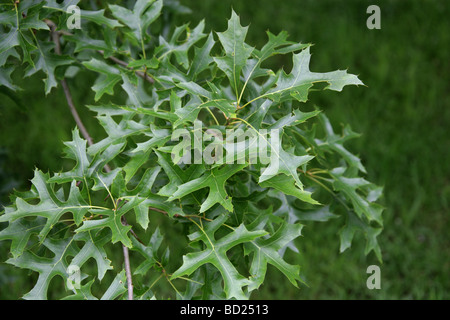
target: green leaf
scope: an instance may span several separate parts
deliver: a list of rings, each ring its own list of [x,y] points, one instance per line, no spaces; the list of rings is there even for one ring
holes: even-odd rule
[[[380,205],[376,203],[370,202],[361,195],[359,194],[357,190],[361,190],[365,187],[369,186],[370,182],[362,178],[348,178],[344,176],[345,168],[336,168],[331,171],[331,174],[334,180],[333,185],[334,190],[340,192],[351,202],[356,213],[360,219],[364,216],[370,221],[368,222],[375,221],[382,226],[382,213],[383,209]]]
[[[2,68],[2,73],[0,73],[0,86],[2,85],[14,91],[19,90],[21,90],[18,86],[14,85],[12,80],[10,76],[12,72],[13,72],[15,68],[13,67],[8,67],[6,68]]]
[[[252,52],[254,49],[245,43],[245,38],[247,33],[248,27],[242,27],[240,24],[240,20],[236,13],[232,10],[232,14],[228,24],[228,29],[224,32],[218,33],[219,39],[224,49],[225,53],[225,57],[216,57],[214,60],[219,68],[225,73],[229,80],[232,88],[237,92],[239,85],[241,72]]]
[[[0,13],[0,23],[2,24],[11,26],[11,28],[6,36],[3,33],[0,42],[0,55],[16,46],[20,46],[24,55],[24,59],[30,62],[29,53],[29,47],[36,48],[32,41],[28,40],[27,32],[34,30],[49,30],[47,24],[39,19],[39,13],[41,9],[42,3],[35,4],[35,2],[23,2],[18,4],[18,6],[14,5],[14,9],[12,10]],[[23,15],[19,13],[25,13]]]
[[[60,300],[98,300],[91,292],[91,288],[93,284],[95,281],[95,279],[92,280],[87,283],[88,284],[82,285],[79,289],[73,288],[74,293],[73,295],[65,297]]]
[[[88,231],[88,232],[76,234],[73,239],[76,241],[83,241],[85,244],[78,253],[74,257],[71,262],[71,265],[76,266],[80,269],[91,257],[95,260],[97,264],[97,275],[99,280],[102,280],[104,276],[107,271],[114,268],[110,265],[111,261],[107,257],[104,247],[110,241],[111,237],[110,233],[106,232],[100,232],[96,233]]]
[[[325,131],[326,135],[325,139],[322,141],[319,140],[318,147],[323,149],[332,151],[337,153],[341,155],[345,160],[350,167],[356,168],[364,173],[367,173],[359,158],[347,150],[343,145],[347,141],[351,139],[359,137],[360,135],[352,131],[349,125],[344,127],[342,135],[337,135],[334,131],[332,126],[329,120],[324,113],[319,115],[319,118]]]
[[[272,139],[266,142],[269,144],[271,152],[271,157],[269,165],[264,170],[261,175],[259,179],[259,184],[281,173],[293,178],[296,184],[299,188],[303,189],[303,184],[300,180],[297,172],[297,168],[304,165],[315,157],[308,155],[298,156],[288,152],[284,151],[281,142],[281,137],[284,131],[280,131],[280,140],[276,145],[272,145]]]
[[[4,65],[9,56],[12,55],[20,59],[15,48],[17,45],[21,48],[23,57],[22,62],[26,62],[30,64],[31,67],[35,67],[34,63],[31,58],[31,53],[37,48],[33,39],[28,35],[41,29],[49,30],[47,24],[39,20],[39,11],[42,5],[42,4],[35,5],[30,8],[26,8],[26,4],[21,3],[15,9],[7,12],[0,13],[0,23],[11,26],[9,33],[7,35],[1,34],[2,41],[0,41],[0,60],[3,60],[0,65]],[[15,90],[13,85],[11,84],[11,89]],[[7,79],[7,74],[2,77]],[[18,13],[22,11],[22,15]]]
[[[317,221],[324,222],[340,217],[337,215],[332,213],[330,209],[330,206],[326,206],[315,210],[302,210],[296,209],[292,202],[291,203],[291,204],[288,210],[289,210],[289,215],[294,215],[295,216],[295,220],[302,221]],[[284,209],[280,208],[281,210],[280,211]]]
[[[158,59],[160,60],[169,58],[173,54],[180,65],[187,69],[189,66],[188,52],[191,47],[200,40],[207,36],[203,32],[206,23],[202,20],[191,32],[187,24],[179,27],[176,27],[171,38],[168,42],[162,37],[160,37],[160,45],[157,49]],[[186,34],[186,39],[180,39],[185,32]]]
[[[28,29],[41,30],[49,30],[48,25],[38,16],[42,10],[42,3],[36,3],[35,5],[36,1],[32,1],[28,2],[21,2],[18,7],[17,17],[19,21],[19,27],[23,36],[24,31]],[[24,15],[19,13],[27,13]]]
[[[129,63],[128,66],[129,68],[133,68],[134,69],[139,68],[146,67],[150,69],[154,69],[158,68],[159,64],[159,60],[155,59],[157,58],[153,58],[151,59],[143,59],[135,60]]]
[[[9,32],[5,35],[2,36],[2,40],[0,42],[0,54],[14,47],[19,45],[19,35],[18,28],[16,27],[12,27]]]
[[[127,288],[125,287],[126,281],[126,275],[125,270],[122,270],[121,272],[117,274],[115,278],[109,287],[100,300],[113,300],[115,299],[127,291]]]
[[[135,269],[134,274],[137,275],[145,275],[151,268],[155,266],[160,259],[158,253],[159,248],[160,248],[164,238],[158,227],[155,231],[150,238],[149,242],[146,246],[133,238],[132,240],[133,244],[133,250],[138,252],[144,257],[145,261],[143,262]]]
[[[94,179],[96,183],[93,189],[95,190],[102,189],[109,186],[120,169],[116,169],[109,173],[103,173],[102,170],[105,166],[108,163],[119,154],[123,147],[123,143],[107,145],[108,146],[102,148],[104,151],[97,153],[92,159],[88,154],[86,149],[87,141],[81,138],[78,130],[76,127],[72,132],[73,140],[65,143],[66,147],[65,149],[66,157],[75,161],[76,163],[75,167],[71,170],[66,172],[58,173],[49,179],[49,182],[66,183],[74,180],[84,182],[87,184],[88,180]]]
[[[59,1],[59,2],[56,0],[45,0],[46,3],[44,7],[45,8],[53,9],[66,12],[69,6],[73,5],[77,5],[80,1],[81,0],[67,0]]]
[[[97,118],[105,130],[107,134],[106,138],[96,143],[88,148],[88,154],[94,155],[106,149],[111,148],[115,149],[114,146],[117,146],[118,151],[124,147],[128,137],[134,135],[142,133],[151,131],[149,126],[142,124],[132,120],[125,119],[117,123],[116,123],[111,116],[105,115],[107,116],[98,116]]]
[[[244,72],[245,84],[240,96],[239,100],[241,99],[244,90],[249,81],[261,76],[266,76],[268,71],[260,68],[261,63],[273,56],[279,54],[284,54],[292,52],[301,50],[309,46],[309,44],[303,44],[287,41],[288,34],[284,31],[280,32],[277,36],[267,31],[268,37],[268,41],[261,50],[254,49],[253,53],[254,59],[250,60],[245,67]]]
[[[156,1],[152,0],[137,0],[134,6],[134,10],[130,10],[120,6],[116,5],[108,5],[114,17],[123,23],[131,29],[134,39],[140,44],[144,42],[145,38],[146,31],[148,27],[153,21],[157,19],[160,14],[162,7],[163,2],[160,0]]]
[[[200,212],[204,212],[217,203],[221,204],[226,209],[231,212],[233,211],[232,198],[229,197],[225,189],[225,183],[229,178],[239,171],[248,166],[248,164],[242,164],[240,165],[227,165],[222,168],[215,168],[207,172],[200,177],[178,186],[177,191],[167,200],[172,201],[175,199],[179,199],[197,190],[205,188],[209,188],[209,193],[207,199],[201,204]]]
[[[372,251],[374,251],[379,261],[382,262],[382,257],[380,248],[377,240],[377,236],[382,232],[382,228],[372,227],[364,223],[352,212],[348,212],[346,224],[339,232],[340,240],[340,251],[341,253],[350,248],[354,237],[356,232],[360,231],[364,234],[366,238],[366,242],[365,253],[366,255]]]
[[[66,145],[65,153],[67,158],[71,159],[76,161],[76,165],[70,172],[57,174],[57,181],[61,183],[71,181],[75,179],[82,180],[86,176],[88,176],[88,169],[90,165],[90,162],[87,155],[86,150],[87,141],[81,138],[78,128],[75,128],[72,132],[72,141],[63,143]],[[56,180],[54,176],[53,181]]]
[[[53,258],[40,257],[30,252],[26,252],[19,257],[7,260],[7,263],[20,268],[25,268],[39,273],[38,279],[32,290],[22,297],[25,299],[30,300],[43,300],[47,298],[47,293],[51,280],[56,276],[60,276],[65,282],[68,277],[68,266],[67,257],[76,255],[77,249],[73,242],[73,239],[58,240],[46,239],[43,244],[48,249],[54,254]]]
[[[55,54],[50,52],[54,47],[54,43],[41,43],[37,42],[37,53],[34,60],[33,59],[34,67],[30,66],[26,69],[25,74],[26,77],[30,76],[41,70],[48,76],[44,79],[45,87],[45,93],[48,94],[50,93],[51,89],[57,86],[55,71],[58,67],[71,64],[74,61],[69,57]]]
[[[120,173],[114,181],[112,192],[117,195],[117,197],[129,202],[126,204],[133,207],[137,217],[137,222],[145,229],[147,229],[148,223],[148,214],[149,208],[155,208],[168,213],[170,217],[177,215],[184,215],[183,210],[174,203],[168,202],[166,197],[163,197],[152,192],[153,184],[160,171],[160,167],[156,166],[146,170],[137,186],[132,190],[128,190],[125,184],[122,173],[121,175]]]
[[[158,193],[160,195],[168,197],[172,196],[177,190],[177,188],[181,185],[199,177],[205,170],[204,165],[192,165],[184,171],[170,159],[170,156],[159,151],[155,151],[158,158],[158,164],[161,165],[169,180],[169,182],[160,189]],[[197,204],[201,204],[201,203],[197,196],[193,192],[192,197]],[[187,198],[188,196],[183,197]]]
[[[274,177],[259,183],[261,187],[265,188],[269,187],[277,190],[287,195],[290,195],[295,197],[302,201],[315,205],[320,203],[312,198],[311,192],[299,189],[295,184],[295,180],[288,176],[284,175],[278,175]]]
[[[104,228],[109,228],[112,232],[112,244],[116,243],[120,241],[124,245],[130,248],[132,247],[132,243],[128,235],[128,233],[132,227],[124,224],[122,218],[125,214],[139,204],[140,199],[134,199],[117,209],[98,209],[92,210],[92,213],[107,217],[98,219],[84,221],[82,225],[74,231],[78,233],[85,232],[93,230],[98,230]]]
[[[320,112],[319,110],[304,113],[299,110],[295,110],[294,109],[293,114],[289,114],[281,118],[267,128],[268,129],[281,129],[285,127],[294,126],[303,123],[309,119],[314,117],[318,115]]]
[[[38,193],[40,202],[37,204],[31,204],[21,198],[17,198],[15,202],[15,208],[9,208],[4,215],[0,216],[0,222],[9,221],[13,221],[25,217],[43,217],[47,218],[47,222],[39,234],[41,241],[46,237],[48,233],[60,219],[63,214],[69,212],[73,214],[74,221],[78,226],[82,221],[84,216],[90,207],[84,200],[74,180],[70,187],[70,192],[67,200],[60,199],[54,190],[54,186],[48,182],[49,176],[36,169],[34,178],[31,181]]]
[[[97,79],[95,84],[92,88],[96,93],[94,100],[97,101],[105,94],[114,95],[114,87],[122,78],[120,71],[116,68],[109,65],[102,61],[92,58],[91,60],[83,63],[84,66],[91,70],[101,74]]]
[[[200,73],[208,68],[210,64],[214,61],[211,55],[211,51],[215,43],[212,32],[210,33],[206,41],[203,46],[204,47],[199,48],[195,47],[195,54],[187,74],[195,80]]]
[[[200,298],[204,300],[224,300],[227,298],[225,294],[222,289],[222,282],[223,282],[221,274],[212,264],[207,264],[201,267],[201,271],[205,270],[204,271],[203,279],[204,283],[201,294]]]
[[[267,43],[263,46],[261,50],[256,50],[253,52],[254,56],[258,59],[258,64],[275,55],[281,54],[285,54],[301,50],[310,46],[310,44],[303,44],[290,41],[287,41],[288,35],[287,31],[282,31],[277,35],[272,34],[270,31],[267,31],[268,39]]]
[[[122,26],[119,22],[113,19],[106,18],[104,15],[105,10],[104,9],[96,11],[80,10],[80,16],[84,19],[90,20],[91,21],[101,26],[105,25],[106,26],[111,29]]]
[[[250,267],[251,283],[248,288],[250,292],[258,288],[264,281],[267,270],[267,265],[271,264],[283,273],[293,285],[297,287],[297,281],[302,281],[299,275],[300,270],[300,266],[294,266],[289,264],[280,256],[279,251],[285,247],[288,243],[300,236],[303,225],[299,224],[288,224],[284,223],[270,238],[259,238],[245,244],[245,254],[247,255],[253,252],[252,262]]]
[[[83,67],[96,79],[92,86],[95,101],[111,99],[115,102],[96,106],[89,105],[104,132],[100,137],[92,136],[96,143],[82,139],[78,129],[73,130],[71,141],[65,143],[65,156],[74,163],[52,175],[36,170],[29,192],[15,192],[8,207],[0,215],[0,222],[8,222],[8,226],[0,232],[0,241],[10,241],[10,263],[39,273],[38,281],[26,298],[45,299],[56,283],[51,281],[58,275],[65,281],[70,267],[76,266],[93,275],[81,275],[81,287],[72,289],[67,299],[97,299],[96,280],[104,281],[107,271],[115,278],[101,299],[125,299],[127,277],[123,270],[113,273],[112,268],[124,260],[110,261],[106,253],[114,257],[118,241],[140,256],[140,264],[132,264],[135,299],[156,299],[160,289],[173,288],[173,292],[164,292],[162,298],[193,299],[246,299],[265,282],[268,265],[275,267],[296,287],[301,282],[299,266],[288,264],[284,257],[287,248],[298,254],[294,241],[301,235],[302,224],[308,221],[329,221],[345,208],[347,214],[346,223],[339,232],[342,252],[350,247],[358,232],[367,238],[365,253],[373,251],[381,262],[381,252],[377,238],[382,229],[382,208],[377,202],[383,190],[357,174],[366,172],[360,159],[344,147],[346,140],[359,136],[346,125],[336,134],[325,115],[317,110],[307,112],[297,106],[306,101],[316,82],[323,84],[317,87],[340,91],[347,85],[362,85],[358,77],[341,70],[323,73],[310,72],[310,45],[289,41],[286,31],[275,34],[267,32],[268,40],[262,47],[254,48],[245,42],[248,30],[233,10],[226,31],[206,33],[204,20],[192,27],[188,22],[175,28],[169,23],[173,14],[184,8],[176,1],[167,1],[157,0],[115,1],[109,5],[68,0],[18,1],[0,10],[0,89],[10,97],[17,97],[10,91],[19,89],[12,79],[43,72],[47,95],[62,76],[73,79],[67,83],[71,86],[79,82]],[[207,150],[220,143],[228,156],[233,148],[233,164],[213,163],[188,164],[181,160],[180,145],[172,140],[182,127],[190,135],[198,131],[198,123],[227,134],[225,141],[207,130],[200,144]],[[97,11],[81,11],[83,29],[67,31],[68,7],[77,4]],[[61,49],[68,56],[55,54],[55,43],[42,41],[50,36],[46,18],[52,20],[60,31]],[[292,69],[288,74],[281,69],[266,69],[283,58],[271,59],[274,55],[293,55]],[[189,247],[172,239],[171,224],[180,224],[174,231],[189,235]],[[264,142],[264,130],[282,133],[279,138],[253,147],[256,141]],[[173,273],[170,251],[184,256],[180,268]],[[270,151],[270,162],[255,159]],[[156,220],[150,221],[150,210],[162,215]],[[161,14],[161,25],[151,26]],[[181,291],[178,287],[181,281],[188,281]],[[229,129],[237,129],[231,140]],[[164,234],[155,224],[162,222]],[[170,282],[159,287],[164,278]],[[112,19],[104,10],[110,8]],[[312,191],[324,205],[313,198]]]
[[[0,66],[3,68],[7,61],[10,56],[20,59],[20,57],[16,49],[14,48],[10,48],[0,53]],[[2,77],[9,79],[10,78],[7,78],[5,74]]]
[[[347,85],[363,85],[363,83],[354,75],[341,70],[324,73],[314,73],[309,70],[310,58],[311,56],[309,46],[297,54],[293,54],[293,67],[291,73],[288,75],[283,71],[279,73],[276,85],[265,93],[258,97],[253,99],[252,101],[262,98],[268,98],[277,102],[281,102],[289,100],[293,98],[301,102],[307,101],[308,93],[310,89],[315,83],[322,82],[328,82],[326,89],[337,91],[342,91],[343,87]]]
[[[138,143],[136,148],[132,150],[132,153],[135,154],[141,152],[148,152],[151,150],[155,150],[160,147],[164,145],[166,142],[170,140],[169,131],[165,129],[158,129],[155,127],[151,126],[150,129],[151,132],[144,133],[146,134],[148,140],[144,142]]]
[[[148,115],[151,116],[162,119],[167,120],[173,123],[179,119],[178,116],[170,112],[158,111],[156,111],[153,109],[138,107],[139,108],[121,107],[125,110],[137,113],[138,114]],[[156,130],[153,132],[160,132],[162,133],[164,131],[158,130],[160,131]],[[165,137],[167,137],[167,134],[164,134]]]
[[[19,219],[9,223],[8,227],[0,231],[0,241],[7,240],[12,240],[10,251],[15,259],[16,258],[19,257],[23,252],[26,247],[29,240],[32,234],[38,234],[41,229],[45,226],[45,219],[39,217],[33,220]]]
[[[125,183],[128,183],[131,179],[141,167],[148,159],[150,155],[150,151],[146,151],[148,152],[144,152],[136,153],[127,164],[123,167],[123,171],[125,172]]]
[[[239,273],[229,259],[227,255],[227,251],[236,246],[253,240],[266,234],[266,231],[248,231],[244,225],[242,225],[218,240],[215,239],[215,233],[223,224],[227,220],[228,216],[223,214],[213,221],[209,223],[202,229],[190,235],[189,238],[192,241],[201,241],[207,246],[205,250],[188,254],[183,257],[183,265],[176,271],[172,274],[171,279],[175,279],[185,275],[189,275],[202,266],[209,263],[219,270],[222,276],[224,283],[224,290],[228,299],[232,298],[241,299],[248,299],[242,290],[243,287],[249,285],[250,281]]]

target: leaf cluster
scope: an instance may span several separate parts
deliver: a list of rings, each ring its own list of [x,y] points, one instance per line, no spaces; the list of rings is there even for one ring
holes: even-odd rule
[[[74,128],[72,140],[65,143],[65,156],[74,161],[71,169],[50,174],[35,170],[31,190],[11,195],[12,205],[5,208],[0,221],[10,223],[0,234],[0,240],[11,240],[11,256],[7,262],[17,267],[29,269],[40,274],[36,285],[24,298],[45,300],[53,278],[58,275],[67,281],[70,265],[89,270],[87,262],[92,258],[98,267],[93,274],[81,273],[81,287],[71,289],[68,299],[112,299],[124,296],[126,279],[124,269],[113,269],[106,248],[120,242],[142,261],[134,270],[135,299],[158,298],[157,284],[161,279],[167,282],[178,299],[246,299],[265,282],[268,264],[281,271],[295,287],[302,283],[299,266],[292,265],[284,259],[287,248],[297,251],[294,241],[300,237],[303,225],[311,221],[339,221],[341,252],[349,248],[358,231],[366,237],[366,254],[372,251],[382,260],[377,238],[382,229],[382,207],[376,202],[383,190],[364,179],[365,169],[359,157],[345,147],[346,141],[359,136],[347,126],[337,133],[323,112],[307,105],[309,92],[323,90],[341,91],[347,85],[363,85],[358,77],[343,70],[322,73],[310,71],[311,45],[289,41],[286,31],[275,35],[267,31],[267,43],[260,49],[245,43],[248,27],[243,27],[234,11],[224,32],[207,32],[203,21],[193,28],[188,24],[176,27],[171,33],[164,32],[165,11],[186,12],[185,8],[175,2],[137,0],[128,7],[124,4],[111,4],[103,8],[96,8],[80,1],[12,1],[0,7],[0,84],[12,90],[20,90],[10,76],[18,64],[24,64],[25,78],[43,71],[45,91],[48,95],[69,72],[75,77],[88,70],[98,76],[92,86],[94,101],[86,107],[95,114],[106,136],[92,145]],[[172,135],[180,128],[194,136],[198,123],[207,136],[209,128],[224,134],[230,129],[246,131],[265,143],[265,148],[221,140],[213,135],[200,142],[202,150],[212,150],[217,143],[223,143],[226,154],[234,147],[234,163],[185,163],[171,156],[178,146]],[[182,258],[170,254],[176,245],[149,218],[149,212],[159,213],[173,225],[181,224],[189,243]],[[292,56],[292,70],[267,70],[267,62],[276,55]],[[68,5],[80,5],[82,26],[80,30],[67,29]],[[93,295],[91,288],[111,272],[114,280],[103,295]],[[266,164],[251,161],[252,155],[266,150],[277,160]],[[276,141],[261,134],[261,130],[276,130],[280,134]],[[56,32],[61,43],[60,55],[48,35]]]

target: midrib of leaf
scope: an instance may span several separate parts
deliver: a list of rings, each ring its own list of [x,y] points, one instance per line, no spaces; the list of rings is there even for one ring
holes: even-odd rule
[[[138,24],[140,36],[141,48],[143,54],[143,58],[146,59],[146,54],[144,44],[143,37],[143,33],[142,28],[139,22]]]
[[[266,93],[246,103],[242,108],[246,107],[247,105],[252,103],[268,95],[268,93]],[[295,86],[290,86],[292,87],[287,88],[277,91],[276,91],[269,94],[274,94],[282,92],[288,90],[292,89]],[[295,79],[294,83],[296,83],[301,74],[301,67],[300,65],[300,69]],[[319,80],[318,82],[320,82]]]
[[[188,219],[192,222],[200,229],[207,239],[211,246],[211,248],[214,252],[215,248],[215,247],[211,240],[207,234],[201,226],[193,220],[192,219]]]
[[[46,209],[46,211],[58,211],[74,209],[81,209],[85,208],[92,209],[96,209],[109,210],[111,209],[99,206],[74,206],[62,207],[55,204],[55,208]],[[34,211],[29,211],[32,212]]]
[[[230,274],[227,267],[226,266],[226,259],[225,262],[214,250],[215,256],[216,254],[217,260],[220,262],[221,268],[222,266],[221,270],[225,271],[229,283],[233,283],[234,282],[233,279]]]
[[[242,108],[243,108],[252,103],[262,98],[273,95],[279,93],[289,90],[290,90],[299,85],[294,85],[296,86],[291,86],[286,88],[275,91],[274,92],[266,93],[251,100],[241,107]],[[312,84],[323,82],[329,82],[326,80],[322,80],[322,79],[320,80],[316,80],[308,82]],[[344,78],[339,78],[337,79],[332,79],[335,80],[341,80]],[[296,81],[297,81],[300,74],[296,77]]]
[[[236,76],[236,37],[236,21],[234,21],[233,26],[233,65],[233,75],[235,87],[235,90],[236,98],[238,98],[238,90]]]
[[[201,205],[201,203],[197,196],[194,193],[192,194],[194,199],[197,203],[199,205]],[[188,181],[191,181],[191,177],[193,173],[194,175],[194,171],[192,171],[190,175],[188,177]],[[184,182],[183,181],[175,171],[174,169],[174,171],[175,173],[180,180],[180,181]]]
[[[258,61],[252,69],[244,84],[243,89],[242,87],[241,93],[237,102],[237,106],[239,107],[240,102],[249,80],[256,69],[260,64],[265,57],[262,54],[260,58],[258,58]],[[270,49],[274,49],[276,47],[275,43],[271,43],[269,47]]]
[[[117,204],[111,192],[107,186],[104,182],[100,177],[98,173],[97,174],[97,178],[100,180],[104,187],[107,191],[112,202],[113,202],[114,208],[114,214],[116,213],[117,209]]]
[[[90,193],[89,188],[85,188],[87,189],[87,193],[89,202],[89,205],[92,206],[92,203]],[[85,176],[83,176],[83,179],[86,186],[88,185],[87,180]]]
[[[181,118],[182,120],[187,118],[193,113],[199,109],[201,109],[203,105],[204,105],[211,102],[214,103],[216,103],[222,101],[227,101],[227,99],[212,99],[214,100],[209,100],[202,103],[190,111],[189,111],[187,115],[186,115]],[[208,107],[207,107],[208,109],[210,108]],[[216,108],[218,108],[217,106]]]
[[[261,63],[261,59],[262,59],[261,57],[252,69],[244,84],[238,99],[237,102],[237,107],[240,108],[239,105],[242,98],[243,94],[250,79],[253,73],[259,65]]]

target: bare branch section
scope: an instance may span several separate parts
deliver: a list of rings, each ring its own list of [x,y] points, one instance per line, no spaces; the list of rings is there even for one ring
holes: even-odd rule
[[[67,102],[73,117],[80,131],[85,139],[86,139],[89,146],[93,145],[93,140],[83,123],[78,113],[72,98],[71,92],[66,80],[63,78],[61,82]],[[133,301],[133,287],[131,269],[129,256],[129,252],[128,248],[124,245],[122,245],[123,248],[124,262],[127,280],[128,294],[128,299]],[[61,55],[60,34],[56,29],[56,25],[53,21],[49,20],[45,20],[50,29],[52,39],[55,44],[55,50],[56,54]],[[112,170],[107,163],[104,168],[106,172],[110,172]],[[123,217],[123,223],[127,224],[125,217]],[[147,78],[149,77],[145,75]]]
[[[128,296],[128,300],[133,300],[133,289],[131,269],[129,256],[129,252],[128,248],[124,245],[122,245],[123,249],[124,260],[126,275],[127,280]]]
[[[66,99],[73,117],[79,129],[83,136],[87,141],[90,147],[93,143],[93,139],[89,134],[81,119],[73,102],[72,96],[68,84],[64,78],[60,81],[63,88]],[[61,55],[60,34],[56,30],[56,24],[50,20],[46,20],[47,25],[50,27],[52,39],[55,44],[55,50],[56,54]]]

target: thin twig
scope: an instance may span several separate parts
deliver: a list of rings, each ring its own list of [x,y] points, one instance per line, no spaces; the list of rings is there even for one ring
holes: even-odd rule
[[[60,52],[60,48],[59,37],[62,35],[73,36],[73,34],[64,30],[62,30],[56,31],[56,25],[53,21],[46,19],[44,19],[44,20],[50,28],[52,33],[53,40],[55,40],[55,37],[58,37],[58,42],[55,42],[56,46],[57,46],[56,50]],[[135,71],[136,75],[137,75],[152,84],[154,83],[154,79],[149,76],[146,72],[139,71]],[[132,68],[128,67],[128,63],[113,56],[110,56],[109,59],[114,62],[130,70],[132,70]],[[98,50],[96,51],[102,55],[104,55],[104,51],[102,50]]]
[[[93,140],[91,136],[90,136],[79,115],[73,102],[69,87],[65,79],[62,79],[61,82],[66,98],[68,104],[73,117],[84,138],[86,139],[89,146],[93,145]]]
[[[154,79],[148,76],[147,72],[135,71],[136,75],[153,84],[154,83]],[[117,64],[118,64],[125,67],[126,68],[132,70],[132,69],[128,67],[128,63],[113,56],[110,56],[109,59]],[[100,50],[96,51],[102,55],[104,55],[104,51],[102,50]]]
[[[158,209],[153,207],[149,207],[149,211],[150,210],[161,213],[167,215],[168,213],[166,211]],[[178,216],[177,214],[174,216]]]
[[[64,77],[61,82],[68,105],[74,119],[83,136],[87,141],[89,146],[93,145],[93,140],[91,136],[90,136],[79,115],[73,102],[72,96],[68,85]],[[53,21],[49,20],[45,20],[47,24],[50,28],[52,39],[55,44],[55,52],[57,55],[61,55],[60,35],[56,30],[56,25]]]
[[[89,146],[93,145],[93,139],[89,134],[80,117],[73,102],[72,96],[68,85],[64,77],[61,82],[65,95],[68,104],[74,119],[84,138],[86,139]],[[128,299],[133,301],[133,289],[131,269],[130,265],[129,252],[128,247],[122,245],[123,249],[125,270],[126,272],[128,291]],[[55,51],[57,55],[61,55],[60,34],[56,29],[56,25],[53,21],[46,19],[45,21],[50,28],[51,34],[52,39],[55,44]],[[106,172],[111,172],[111,169],[107,163],[104,167]],[[127,224],[125,217],[123,217],[123,223]]]

